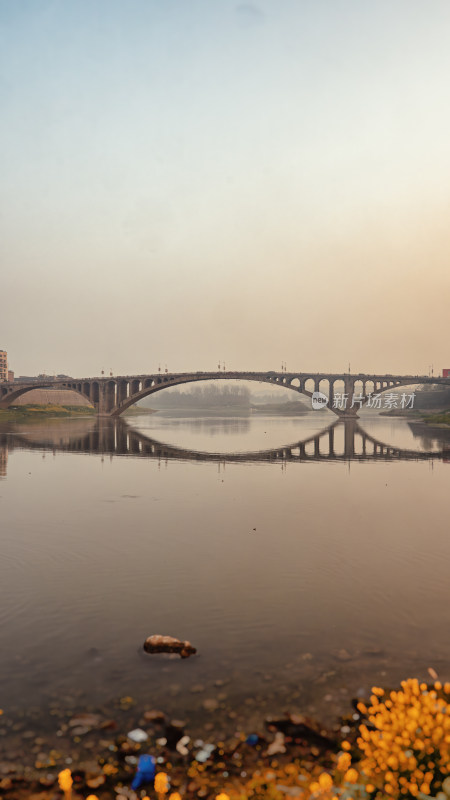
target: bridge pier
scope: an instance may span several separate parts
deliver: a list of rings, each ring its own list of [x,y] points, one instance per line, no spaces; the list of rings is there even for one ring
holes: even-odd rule
[[[110,417],[113,410],[116,404],[116,385],[115,381],[108,380],[110,381],[101,381],[99,384],[99,397],[97,405],[96,405],[99,416],[105,416]]]
[[[341,407],[333,408],[334,390],[333,393],[333,398],[330,396],[329,404],[330,410],[333,410],[341,420],[355,420],[359,418],[357,406],[352,406],[354,393],[355,379],[347,375],[344,378],[344,389],[345,403]]]

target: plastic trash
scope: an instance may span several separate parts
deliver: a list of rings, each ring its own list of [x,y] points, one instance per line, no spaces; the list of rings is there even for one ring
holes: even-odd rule
[[[190,737],[186,735],[185,735],[178,741],[176,745],[176,749],[180,754],[184,756],[189,754],[189,751],[186,745],[190,742]]]
[[[148,739],[148,735],[143,729],[137,728],[130,731],[126,736],[131,740],[136,743],[140,743],[144,742]]]
[[[213,744],[208,743],[203,745],[203,747],[195,756],[195,758],[198,762],[202,763],[206,762],[212,753],[217,747]]]
[[[136,772],[131,785],[131,789],[135,791],[145,784],[149,783],[154,780],[156,770],[156,766],[154,757],[150,755],[140,755]]]

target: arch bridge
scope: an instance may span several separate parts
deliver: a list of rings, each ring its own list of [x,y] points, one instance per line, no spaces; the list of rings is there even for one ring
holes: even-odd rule
[[[415,375],[391,375],[371,374],[283,372],[267,371],[259,372],[216,371],[212,372],[159,373],[128,376],[85,378],[81,379],[67,378],[61,379],[45,378],[27,382],[14,381],[0,383],[0,408],[8,408],[21,396],[34,389],[45,388],[56,388],[75,391],[86,399],[96,410],[99,416],[119,417],[126,409],[146,397],[167,388],[200,381],[225,380],[253,381],[283,387],[312,398],[314,393],[321,393],[329,399],[325,405],[339,417],[356,418],[358,410],[369,401],[370,397],[400,387],[428,384],[450,386],[450,379]],[[340,405],[335,404],[339,394]],[[355,404],[354,397],[359,398]]]

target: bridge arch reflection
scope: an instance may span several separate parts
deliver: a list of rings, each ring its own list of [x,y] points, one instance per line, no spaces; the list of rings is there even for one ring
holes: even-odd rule
[[[163,460],[227,463],[273,462],[300,462],[391,461],[448,459],[450,452],[445,446],[440,450],[416,450],[404,448],[381,441],[365,431],[356,420],[338,421],[300,440],[279,447],[243,452],[211,452],[189,449],[169,444],[148,436],[120,419],[98,419],[78,421],[74,429],[66,429],[63,434],[50,426],[44,426],[41,430],[0,433],[0,475],[6,476],[7,454],[15,449],[21,449],[58,452],[67,452],[132,457]]]

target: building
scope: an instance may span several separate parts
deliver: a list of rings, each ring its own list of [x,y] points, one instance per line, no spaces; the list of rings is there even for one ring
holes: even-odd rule
[[[5,445],[0,444],[0,479],[7,477],[8,454],[8,444],[3,444]]]
[[[0,382],[7,381],[8,379],[7,353],[6,351],[0,349]]]

